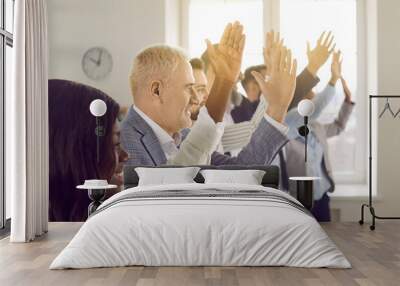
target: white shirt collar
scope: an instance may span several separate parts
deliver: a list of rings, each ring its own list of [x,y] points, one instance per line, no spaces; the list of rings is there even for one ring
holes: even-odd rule
[[[232,117],[230,112],[225,112],[223,117],[223,121],[222,121],[225,125],[225,126],[234,124],[234,121]]]
[[[160,143],[161,147],[165,154],[167,159],[169,159],[176,151],[177,153],[177,144],[176,140],[168,134],[168,133],[136,106],[133,106],[133,108],[151,128]]]

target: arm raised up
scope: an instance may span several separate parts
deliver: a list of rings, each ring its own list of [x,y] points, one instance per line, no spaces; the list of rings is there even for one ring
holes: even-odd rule
[[[296,59],[292,59],[292,52],[280,44],[272,49],[270,61],[270,75],[269,79],[264,78],[261,73],[255,71],[252,73],[259,85],[263,95],[268,103],[268,105],[266,113],[275,120],[281,123],[283,122],[287,112],[288,107],[293,98],[296,85],[296,79],[297,63]]]
[[[207,53],[212,67],[215,73],[215,78],[206,105],[209,114],[215,122],[222,122],[223,118],[230,96],[232,89],[239,75],[241,66],[245,41],[245,36],[243,32],[243,27],[238,21],[232,24],[230,22],[226,27],[219,43],[217,47],[213,46],[209,40],[206,40],[207,44]]]
[[[307,51],[308,63],[307,68],[310,73],[315,76],[320,68],[324,65],[335,48],[335,45],[333,41],[334,37],[330,31],[327,35],[325,30],[321,35],[317,42],[316,48],[311,49],[309,41],[307,44]]]

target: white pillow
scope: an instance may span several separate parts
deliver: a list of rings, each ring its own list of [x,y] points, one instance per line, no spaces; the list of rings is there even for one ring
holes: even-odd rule
[[[262,170],[223,170],[211,169],[201,170],[200,172],[204,178],[206,183],[227,183],[244,184],[257,185],[261,185],[264,176],[266,172]]]
[[[141,186],[152,185],[175,184],[191,183],[195,183],[193,179],[195,178],[200,169],[199,167],[189,167],[167,168],[154,168],[138,167],[134,169],[138,175],[139,179],[138,185]]]

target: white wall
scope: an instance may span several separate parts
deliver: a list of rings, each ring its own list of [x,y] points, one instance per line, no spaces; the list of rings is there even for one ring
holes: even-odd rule
[[[132,61],[136,53],[144,47],[151,44],[165,42],[167,31],[169,38],[173,38],[170,31],[165,29],[165,0],[83,0],[48,0],[49,39],[49,78],[59,78],[73,80],[96,87],[104,91],[115,99],[122,105],[130,105],[132,101],[129,88],[128,77]],[[99,81],[94,81],[88,78],[82,70],[81,65],[82,57],[86,50],[94,46],[101,46],[106,48],[111,54],[113,58],[113,69],[107,78]]]
[[[376,20],[372,14],[367,20],[367,24],[373,29],[369,29],[369,50],[368,54],[369,60],[368,67],[369,93],[382,95],[389,94],[395,94],[400,95],[400,78],[399,74],[400,62],[400,39],[398,31],[400,24],[400,1],[396,0],[392,0],[378,1],[372,0],[370,8],[375,8],[375,12]],[[399,179],[400,163],[400,119],[385,119],[378,120],[376,131],[377,139],[374,144],[377,150],[377,157],[373,158],[377,164],[377,187],[378,201],[374,204],[376,212],[380,216],[400,216],[400,183]],[[334,199],[331,207],[341,209],[341,219],[347,221],[355,221],[359,219],[360,213],[361,200],[354,199],[345,201],[342,199]],[[396,107],[396,112],[400,107],[400,100],[393,100],[391,105]],[[382,110],[384,101],[380,101],[378,111]],[[376,36],[373,35],[374,26],[373,28],[374,21],[376,21]],[[373,81],[376,79],[376,86]],[[366,218],[370,218],[369,213]]]
[[[395,94],[400,95],[400,76],[399,72],[400,64],[400,39],[399,35],[400,17],[400,1],[396,0],[387,0],[383,1],[379,1],[378,8],[378,94]],[[389,120],[380,120],[378,125],[379,131],[378,154],[379,154],[378,167],[378,191],[382,194],[384,205],[378,206],[377,210],[379,214],[400,216],[400,152],[400,120],[387,119]],[[400,99],[392,102],[397,111],[400,107]],[[383,107],[382,100],[381,102],[381,108]]]
[[[181,0],[165,0],[164,4],[165,14],[165,42],[171,45],[178,46],[182,46],[181,41],[181,28],[182,24],[181,19]]]

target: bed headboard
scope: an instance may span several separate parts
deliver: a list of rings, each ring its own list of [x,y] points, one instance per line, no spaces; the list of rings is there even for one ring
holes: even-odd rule
[[[212,166],[206,165],[196,165],[202,169],[216,169],[233,170],[237,170],[254,169],[267,171],[262,180],[262,185],[268,187],[279,189],[279,178],[280,178],[278,166],[248,165],[247,166],[235,165]],[[124,168],[124,189],[135,187],[138,185],[139,178],[135,170],[136,167],[143,167],[156,168],[149,166],[135,166],[125,165]],[[198,183],[204,183],[204,179],[200,173],[193,179]],[[157,168],[170,168],[174,167],[177,168],[186,167],[188,166],[180,166],[164,165],[162,166],[157,166]]]

